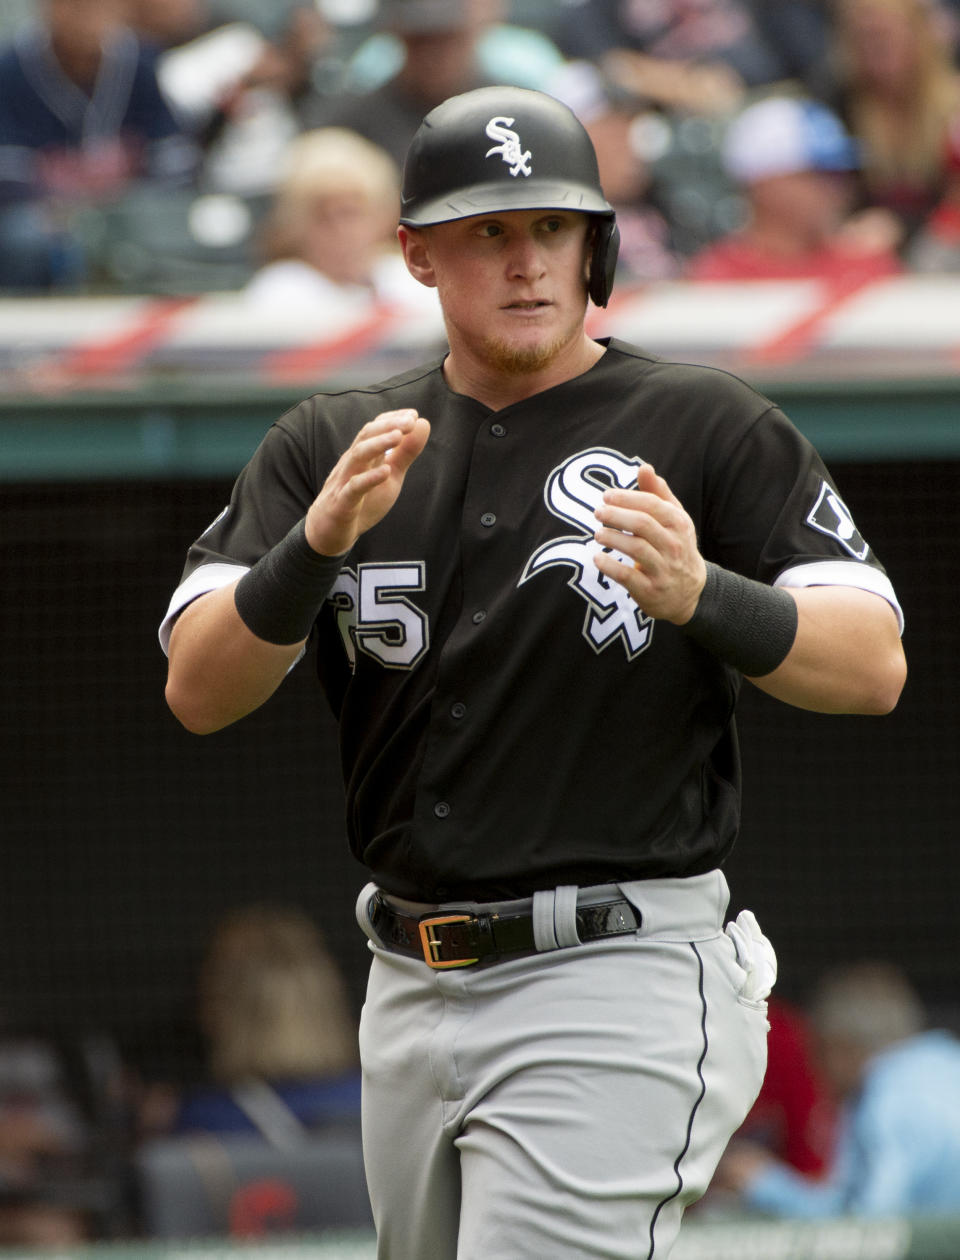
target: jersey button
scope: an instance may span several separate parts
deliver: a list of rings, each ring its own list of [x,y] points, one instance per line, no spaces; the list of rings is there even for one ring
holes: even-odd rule
[[[493,436],[499,438],[506,436],[507,430],[505,426],[502,423],[496,422],[490,426],[490,431]]]
[[[466,705],[461,702],[455,702],[451,707],[451,716],[455,719],[462,719],[466,713]]]
[[[472,616],[473,624],[480,625],[485,619],[487,614],[485,610],[477,610]]]
[[[496,522],[496,515],[491,512],[484,512],[480,519],[482,525],[487,528],[492,527]]]
[[[444,819],[448,817],[451,811],[450,805],[444,801],[440,801],[435,804],[433,812],[438,819]]]

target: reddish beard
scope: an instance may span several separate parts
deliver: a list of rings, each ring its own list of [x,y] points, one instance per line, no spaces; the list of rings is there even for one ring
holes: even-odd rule
[[[524,375],[544,369],[552,363],[566,344],[566,338],[558,338],[547,344],[532,346],[518,346],[500,338],[489,338],[484,343],[484,354],[488,365],[497,371],[510,376]]]

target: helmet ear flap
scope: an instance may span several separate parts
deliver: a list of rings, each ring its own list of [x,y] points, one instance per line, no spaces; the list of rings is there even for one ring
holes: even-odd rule
[[[595,227],[588,279],[588,293],[591,300],[598,307],[606,307],[613,285],[620,242],[619,230],[614,218],[598,217],[595,222]]]

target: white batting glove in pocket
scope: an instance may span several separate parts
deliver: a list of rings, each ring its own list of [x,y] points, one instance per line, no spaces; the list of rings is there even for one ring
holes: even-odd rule
[[[764,936],[752,911],[743,909],[734,921],[727,924],[725,932],[734,944],[738,962],[747,975],[740,997],[749,1002],[762,1002],[769,996],[777,977],[777,958],[771,942]]]

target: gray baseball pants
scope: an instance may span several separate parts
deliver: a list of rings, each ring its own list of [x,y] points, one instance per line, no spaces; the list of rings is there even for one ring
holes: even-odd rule
[[[724,1148],[758,1094],[766,1064],[766,1002],[744,996],[749,977],[723,927],[729,892],[721,871],[691,878],[651,880],[580,891],[599,900],[618,888],[644,916],[637,934],[552,950],[490,966],[434,971],[423,962],[386,951],[371,939],[374,954],[360,1030],[366,1170],[378,1236],[377,1260],[665,1260],[677,1236],[684,1208],[704,1194]],[[426,914],[438,907],[403,904],[403,908]],[[357,919],[373,935],[360,910]]]

